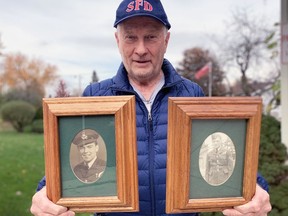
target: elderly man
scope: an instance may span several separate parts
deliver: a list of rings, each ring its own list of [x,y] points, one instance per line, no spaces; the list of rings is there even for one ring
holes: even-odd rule
[[[106,213],[107,216],[114,215],[120,216],[123,215],[157,215],[162,216],[166,215],[165,211],[166,187],[166,167],[167,145],[167,126],[168,98],[180,96],[185,97],[197,97],[204,96],[202,90],[197,84],[179,76],[174,68],[167,59],[164,59],[170,36],[169,30],[171,26],[165,12],[160,0],[123,0],[118,7],[116,14],[116,19],[114,25],[117,29],[115,36],[122,59],[122,62],[115,77],[100,82],[89,85],[84,91],[83,96],[136,95],[136,111],[138,162],[139,188],[140,211],[136,213]],[[267,187],[265,180],[259,177],[258,182],[262,186],[257,186],[256,193],[252,201],[243,206],[239,206],[232,209],[228,209],[223,212],[226,215],[267,215],[271,208],[268,194],[263,188]],[[43,179],[37,189],[41,190],[34,195],[31,210],[34,215],[59,215],[64,216],[75,214],[66,208],[52,203],[47,199],[45,188],[41,189],[45,184]],[[189,213],[186,215],[197,216],[197,213]]]

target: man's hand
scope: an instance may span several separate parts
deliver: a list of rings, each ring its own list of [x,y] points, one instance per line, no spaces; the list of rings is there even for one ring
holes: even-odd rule
[[[256,191],[254,196],[251,201],[243,205],[234,207],[233,209],[227,209],[222,212],[224,215],[229,216],[267,216],[269,212],[270,212],[272,208],[270,202],[270,197],[268,193],[258,185],[256,185]]]
[[[52,202],[48,199],[46,191],[46,187],[43,187],[41,190],[34,194],[33,198],[32,199],[32,204],[30,210],[33,215],[38,216],[75,216],[75,213],[71,211],[67,211],[69,210],[65,207],[57,205]]]

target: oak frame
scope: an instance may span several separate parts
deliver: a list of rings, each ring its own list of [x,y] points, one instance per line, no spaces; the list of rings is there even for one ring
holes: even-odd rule
[[[135,101],[134,96],[103,96],[99,97],[78,97],[56,98],[49,98],[43,99],[44,131],[46,185],[48,198],[57,204],[67,207],[76,212],[132,212],[139,211],[138,180],[137,150],[136,141]],[[115,121],[116,175],[117,196],[91,197],[83,197],[63,198],[61,195],[61,185],[60,154],[59,137],[58,118],[68,116],[84,116],[110,115],[115,115]]]
[[[167,167],[166,204],[166,213],[173,213],[202,212],[214,212],[223,210],[235,206],[244,204],[251,200],[255,193],[258,167],[258,159],[260,136],[261,119],[262,111],[262,99],[259,97],[213,97],[193,98],[181,97],[175,98],[171,97],[168,103],[168,120]],[[190,199],[189,195],[190,179],[190,164],[191,156],[190,152],[192,148],[191,139],[192,134],[191,130],[194,119],[247,119],[245,155],[245,161],[243,169],[243,185],[241,197],[226,197]],[[177,144],[181,143],[181,149]]]

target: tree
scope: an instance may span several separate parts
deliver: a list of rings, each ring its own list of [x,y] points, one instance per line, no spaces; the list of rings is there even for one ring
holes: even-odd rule
[[[179,63],[179,67],[177,69],[178,73],[184,77],[190,80],[194,80],[195,82],[195,74],[209,62],[213,63],[212,64],[212,95],[217,96],[223,95],[226,93],[226,89],[223,83],[224,76],[224,72],[221,70],[218,62],[215,57],[214,57],[206,50],[201,49],[201,48],[196,47],[194,48],[188,49],[184,51],[184,56],[183,60]],[[203,90],[207,96],[208,95],[209,81],[208,75],[204,77],[200,78],[197,82],[203,89]]]
[[[3,55],[1,50],[5,47],[4,46],[1,39],[1,33],[0,35],[0,56]]]
[[[259,162],[259,169],[266,178],[268,182],[272,185],[277,185],[288,177],[288,166],[284,164],[287,159],[287,153],[285,145],[281,143],[281,139],[280,122],[273,117],[264,115],[262,119],[261,134],[261,142]]]
[[[271,86],[269,93],[270,98],[266,106],[265,113],[265,114],[270,115],[272,110],[273,110],[280,106],[281,102],[281,97],[280,76]]]
[[[32,122],[36,112],[34,106],[27,102],[23,101],[10,101],[12,102],[5,103],[2,107],[1,112],[2,116],[2,120],[10,122],[15,129],[19,132],[23,132],[25,126],[29,125]]]
[[[45,86],[53,82],[57,78],[56,73],[56,67],[50,64],[45,64],[42,60],[36,59],[31,59],[20,53],[15,54],[11,54],[5,55],[4,66],[4,71],[1,75],[1,79],[3,84],[11,88],[16,88],[25,91],[29,92],[29,89],[33,89],[37,88],[37,90],[43,98],[45,95]]]
[[[68,91],[67,92],[67,87],[65,82],[62,80],[60,80],[59,83],[58,87],[56,91],[56,96],[54,97],[69,97],[70,95]]]
[[[37,86],[33,86],[36,88],[31,88],[25,91],[21,90],[23,89],[16,88],[12,88],[7,91],[8,92],[3,95],[3,102],[8,102],[18,100],[25,101],[33,105],[34,105],[34,107],[38,108],[42,106],[42,100],[43,96],[42,95],[37,88]]]
[[[238,10],[232,14],[232,18],[230,20],[227,24],[226,29],[227,35],[224,36],[225,40],[226,41],[221,43],[221,50],[223,51],[225,60],[224,61],[228,64],[236,66],[241,74],[241,88],[242,92],[237,94],[248,96],[253,95],[257,90],[259,95],[259,89],[254,86],[255,82],[252,78],[248,78],[247,74],[251,69],[255,65],[259,65],[265,61],[269,61],[268,52],[268,46],[267,39],[272,36],[274,31],[272,28],[268,28],[266,22],[265,24],[265,19],[257,17],[252,17],[251,13],[244,9],[245,10]],[[269,85],[270,87],[275,79],[273,79],[270,77],[261,83],[266,82],[266,86]],[[268,79],[271,82],[267,82]],[[257,80],[258,83],[261,81]]]
[[[274,27],[274,31],[273,29],[269,35],[265,38],[264,43],[265,43],[267,48],[271,53],[270,58],[273,59],[277,58],[279,56],[280,38],[281,38],[280,31],[280,23],[278,22],[276,22],[273,27]]]
[[[276,74],[275,78],[272,79],[272,84],[269,89],[270,89],[269,93],[270,93],[269,97],[269,101],[266,107],[266,114],[269,115],[273,109],[276,109],[281,103],[281,91],[280,82],[281,72],[279,66],[276,69]],[[281,37],[280,32],[279,23],[275,23],[274,26],[275,30],[265,39],[265,43],[267,47],[267,49],[271,52],[270,59],[275,60],[275,58],[277,62],[279,55],[280,39]],[[280,63],[276,64],[279,65],[279,64]]]
[[[266,178],[269,183],[270,189],[270,195],[272,207],[272,212],[268,215],[275,216],[283,216],[287,215],[288,211],[288,201],[287,203],[288,195],[288,167],[285,163],[288,157],[285,145],[281,143],[281,137],[280,122],[273,117],[272,116],[264,115],[262,119],[261,134],[261,141],[259,159],[259,170],[262,175]]]
[[[92,83],[100,81],[99,80],[98,75],[97,74],[95,70],[94,70],[92,74]]]
[[[3,47],[4,48],[3,44],[1,40],[1,34],[0,37],[0,57],[3,56],[2,51]],[[3,82],[1,76],[0,77],[0,94],[2,94],[3,84]],[[1,74],[1,70],[0,71]],[[1,69],[1,66],[0,68]]]

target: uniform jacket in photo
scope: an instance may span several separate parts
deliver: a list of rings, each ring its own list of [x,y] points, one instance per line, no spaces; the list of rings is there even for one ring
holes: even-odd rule
[[[94,162],[90,168],[88,168],[88,164],[87,166],[84,161],[79,164],[75,166],[73,170],[75,175],[83,182],[88,183],[94,182],[98,180],[102,175],[104,172],[106,167],[106,163],[104,160],[97,158]]]

